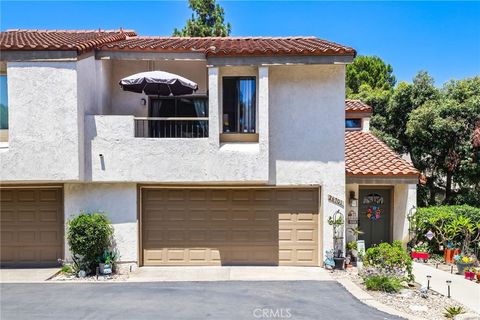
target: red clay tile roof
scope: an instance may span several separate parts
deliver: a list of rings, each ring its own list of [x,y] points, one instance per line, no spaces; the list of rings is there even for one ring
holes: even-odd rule
[[[346,112],[359,112],[372,113],[374,109],[370,106],[359,100],[355,100],[347,99],[345,101],[345,108]]]
[[[204,53],[208,56],[234,56],[251,55],[255,56],[276,55],[351,55],[355,56],[356,51],[352,48],[314,37],[134,37],[126,40],[104,44],[100,49],[105,50],[145,51],[164,52],[197,52]]]
[[[419,172],[410,163],[403,159],[380,140],[371,133],[358,131],[345,131],[345,164],[347,176],[418,176]]]
[[[71,51],[75,50],[80,53],[93,49],[98,46],[115,41],[123,40],[131,36],[136,36],[136,32],[129,30],[8,30],[5,32],[0,32],[0,50],[6,51],[9,50],[54,50]]]

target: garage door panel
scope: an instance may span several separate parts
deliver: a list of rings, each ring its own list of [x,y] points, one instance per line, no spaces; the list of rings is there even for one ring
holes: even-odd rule
[[[1,266],[49,266],[58,265],[57,259],[63,258],[63,235],[64,234],[62,188],[18,188],[14,189],[1,189],[2,203],[0,208],[1,224]]]
[[[148,265],[293,265],[318,265],[318,189],[294,189],[282,188],[238,189],[231,188],[187,189],[172,192],[168,189],[144,190],[142,194],[142,228],[143,264]],[[182,197],[183,203],[175,202]]]

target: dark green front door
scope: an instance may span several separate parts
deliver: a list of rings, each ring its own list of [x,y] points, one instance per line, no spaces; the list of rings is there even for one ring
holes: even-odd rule
[[[390,241],[390,224],[391,214],[390,210],[391,206],[390,199],[390,189],[362,189],[361,187],[359,194],[359,220],[359,229],[364,232],[359,238],[360,240],[364,240],[366,248],[376,245],[382,242],[386,242]]]

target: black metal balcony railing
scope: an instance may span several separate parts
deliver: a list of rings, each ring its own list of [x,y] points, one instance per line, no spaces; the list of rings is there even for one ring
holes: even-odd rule
[[[204,138],[208,137],[208,117],[139,117],[134,119],[135,123],[135,137],[150,138]]]

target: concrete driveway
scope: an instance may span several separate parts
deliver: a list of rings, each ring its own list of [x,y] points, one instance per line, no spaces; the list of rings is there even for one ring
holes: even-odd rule
[[[327,281],[332,279],[328,271],[322,268],[316,267],[299,267],[277,266],[190,266],[182,266],[178,267],[172,266],[164,267],[141,267],[129,275],[128,281],[133,282],[177,281],[278,281],[301,280],[306,280]]]
[[[1,320],[17,319],[143,319],[299,319],[401,319],[386,314],[365,305],[351,295],[338,282],[330,281],[223,281],[219,282],[166,282],[144,283],[85,283],[1,284]]]
[[[10,269],[6,268],[0,268],[0,283],[28,283],[43,282],[51,277],[59,271],[59,268],[40,268],[24,269],[14,268]]]

